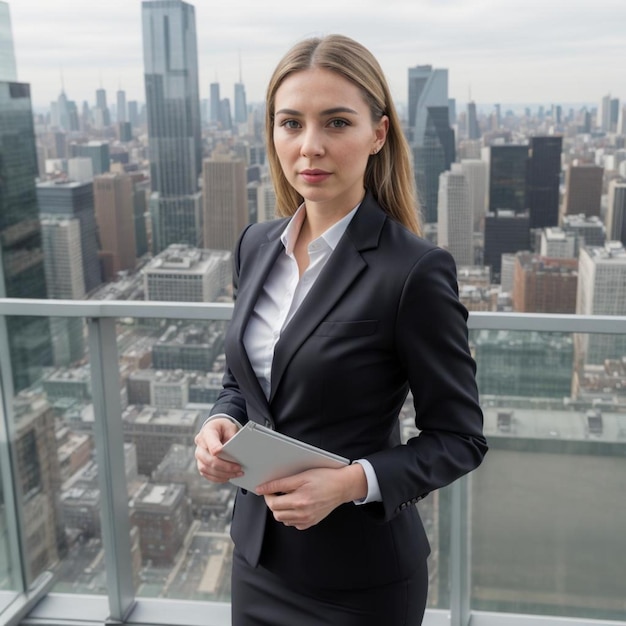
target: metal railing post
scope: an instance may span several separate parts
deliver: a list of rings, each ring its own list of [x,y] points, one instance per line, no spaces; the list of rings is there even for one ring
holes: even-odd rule
[[[469,547],[469,476],[464,476],[451,485],[451,517],[450,568],[450,626],[468,626],[470,618],[470,570]]]
[[[102,534],[111,620],[123,622],[133,607],[135,599],[131,554],[130,523],[128,509],[128,493],[126,480],[121,400],[120,396],[119,369],[115,325],[115,319],[89,318],[88,324],[90,359],[94,414],[95,418],[94,433],[101,499]]]

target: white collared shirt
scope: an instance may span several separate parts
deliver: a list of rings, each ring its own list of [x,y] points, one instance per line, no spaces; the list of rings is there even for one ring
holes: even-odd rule
[[[271,386],[271,372],[274,350],[283,330],[291,320],[311,289],[358,209],[360,204],[322,234],[308,244],[309,265],[300,278],[298,266],[294,253],[294,248],[306,216],[306,209],[304,204],[298,208],[280,237],[285,249],[279,256],[265,282],[245,331],[243,341],[248,357],[265,395],[269,398]],[[368,484],[368,493],[366,499],[356,502],[360,504],[382,500],[378,481],[371,463],[363,458],[358,460],[364,469]]]

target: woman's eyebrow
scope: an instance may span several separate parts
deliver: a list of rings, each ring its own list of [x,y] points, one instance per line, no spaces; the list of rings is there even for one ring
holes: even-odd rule
[[[327,109],[320,112],[320,115],[326,116],[341,113],[358,114],[358,112],[351,108],[342,106],[340,106]],[[283,108],[275,112],[275,116],[276,115],[282,114],[287,115],[302,116],[302,112],[292,109]]]

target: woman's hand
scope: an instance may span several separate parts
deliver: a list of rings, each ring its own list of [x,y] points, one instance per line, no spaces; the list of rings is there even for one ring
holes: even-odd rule
[[[367,495],[367,480],[361,464],[355,463],[340,469],[313,469],[285,478],[265,483],[256,488],[256,493],[264,496],[267,505],[272,512],[276,520],[288,526],[293,526],[299,530],[305,530],[317,524],[343,503],[361,499]]]
[[[224,445],[238,430],[238,426],[230,420],[225,418],[219,418],[207,422],[196,436],[194,440],[196,445],[195,456],[199,473],[208,480],[217,483],[224,483],[235,477],[242,476],[243,472],[239,464],[222,459],[217,456],[221,451]]]

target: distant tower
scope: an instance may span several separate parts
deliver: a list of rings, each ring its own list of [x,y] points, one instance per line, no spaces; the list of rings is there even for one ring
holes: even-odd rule
[[[218,123],[220,120],[220,112],[221,104],[220,91],[220,87],[219,82],[214,82],[210,84],[210,113],[209,118],[210,122],[214,123]]]
[[[234,85],[234,105],[235,109],[234,114],[235,123],[245,123],[248,117],[247,110],[246,96],[245,87],[242,80],[241,64],[241,60],[240,58],[239,78],[239,82]]]
[[[469,187],[460,164],[452,164],[452,169],[441,174],[439,179],[438,212],[438,245],[451,253],[457,265],[474,265],[474,260],[472,231],[473,233],[473,217],[469,194]]]
[[[117,122],[124,122],[129,121],[128,118],[126,100],[126,92],[121,89],[117,91]]]
[[[531,228],[541,228],[558,225],[559,211],[559,195],[561,164],[562,137],[558,136],[536,136],[530,138],[527,196]]]
[[[437,203],[439,184],[439,175],[450,168],[451,163],[455,160],[454,131],[449,126],[448,69],[435,69],[430,65],[415,66],[408,69],[408,134],[413,154],[416,185],[425,222],[437,223]]]
[[[232,250],[239,234],[248,222],[248,213],[246,171],[245,162],[241,160],[204,159],[203,166],[204,218],[204,234],[205,248],[227,250]]]
[[[96,125],[100,127],[107,127],[111,125],[110,113],[108,108],[107,101],[106,91],[103,87],[96,90],[96,110],[95,115],[97,116]]]
[[[136,252],[134,222],[134,188],[131,176],[119,174],[105,174],[94,179],[94,201],[96,221],[98,225],[101,248],[101,256],[105,281],[113,280],[118,272],[125,270],[134,270],[137,257]]]
[[[478,123],[476,106],[475,102],[471,101],[467,104],[467,113],[468,139],[473,140],[480,139],[481,135],[480,129]]]
[[[220,107],[220,122],[222,129],[227,130],[232,129],[232,125],[231,108],[230,101],[227,97],[221,100]]]
[[[566,170],[565,185],[565,194],[561,212],[565,215],[574,215],[583,214],[587,216],[600,216],[603,176],[603,168],[598,166],[585,164],[581,165],[573,164]]]
[[[607,232],[607,236],[610,240],[619,241],[626,247],[626,182],[620,182],[616,180],[612,180],[609,185],[608,198],[608,208],[606,220]]]
[[[198,76],[198,63],[195,12],[194,6],[178,0],[158,0],[142,2],[144,63],[151,175],[153,193],[150,202],[154,253],[158,253],[174,242],[198,246],[202,244],[202,205],[198,182],[201,171],[201,127]]]

